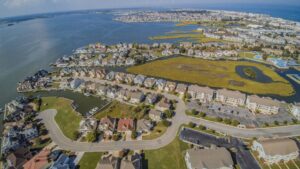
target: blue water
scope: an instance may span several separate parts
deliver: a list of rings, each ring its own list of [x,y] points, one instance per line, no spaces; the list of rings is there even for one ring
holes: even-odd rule
[[[80,12],[78,13],[71,13],[52,16],[48,18],[39,17],[35,19],[28,20],[16,23],[12,26],[7,26],[7,24],[0,24],[0,107],[5,103],[17,96],[16,88],[16,84],[27,76],[31,75],[36,71],[43,68],[48,67],[49,63],[53,62],[58,58],[62,56],[71,54],[74,49],[90,43],[101,42],[108,44],[114,44],[120,42],[152,43],[155,42],[148,39],[149,36],[153,36],[160,35],[175,29],[190,30],[196,28],[190,26],[181,28],[175,27],[174,23],[135,23],[129,24],[118,22],[112,20],[113,16],[108,12],[101,14]],[[290,9],[277,7],[267,8],[263,7],[237,6],[224,5],[222,8],[217,6],[206,7],[210,9],[217,9],[234,10],[272,14],[274,16],[280,16],[289,19],[300,20],[300,15],[299,8],[291,7]],[[173,42],[171,39],[169,42]],[[300,99],[297,95],[299,101]]]
[[[249,12],[254,13],[267,14],[274,17],[278,17],[290,20],[296,21],[300,21],[300,4],[291,5],[283,4],[269,4],[265,3],[253,4],[249,3],[229,4],[231,3],[223,4],[218,3],[216,4],[196,5],[192,5],[188,7],[195,8],[207,9],[218,10],[228,10],[232,11]]]

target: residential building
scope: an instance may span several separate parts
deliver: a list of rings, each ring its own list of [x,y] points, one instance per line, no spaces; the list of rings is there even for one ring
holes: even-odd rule
[[[97,83],[96,86],[96,93],[99,95],[106,95],[107,89],[109,89],[105,86],[101,84]]]
[[[148,88],[152,88],[154,85],[156,81],[156,79],[152,78],[146,78],[146,80],[144,82],[144,86]]]
[[[134,81],[133,79],[134,84],[141,86],[142,86],[146,77],[143,75],[137,75],[134,79]]]
[[[166,80],[160,79],[159,78],[156,82],[156,84],[155,84],[158,89],[158,90],[162,91],[164,88],[166,84]]]
[[[93,118],[88,118],[81,120],[80,124],[79,131],[80,132],[84,135],[85,135],[89,132],[95,131],[97,127],[97,120]]]
[[[44,169],[49,162],[48,163],[50,152],[51,154],[51,151],[47,149],[44,149],[42,150],[27,162],[23,165],[23,168],[26,169]]]
[[[185,158],[186,165],[188,169],[232,169],[234,168],[234,164],[230,153],[226,148],[217,148],[215,149],[190,149],[186,151]]]
[[[135,76],[136,75],[130,74],[126,74],[125,81],[127,84],[133,84],[133,83]]]
[[[135,126],[134,125],[134,121],[132,119],[128,119],[124,118],[126,119],[119,119],[118,124],[117,131],[120,132],[124,132],[133,130]]]
[[[299,121],[300,119],[300,103],[295,103],[297,104],[293,104],[291,107],[291,112]]]
[[[257,113],[268,114],[266,115],[276,114],[279,112],[280,106],[281,103],[279,101],[271,99],[272,98],[267,98],[259,97],[255,95],[250,95],[252,96],[248,96],[246,102],[246,107],[253,112]]]
[[[32,158],[32,154],[30,152],[28,148],[20,148],[18,149],[12,153],[9,154],[6,158],[7,165],[9,169],[22,169],[24,164],[28,161],[28,159]]]
[[[232,91],[225,89],[219,89],[221,90],[217,90],[216,95],[216,101],[232,106],[244,106],[245,104],[246,99],[246,95],[238,91]]]
[[[188,92],[187,92],[190,96],[192,99],[196,99],[203,103],[211,102],[213,99],[214,94],[214,90],[207,87],[201,87],[197,85],[190,85],[188,88]]]
[[[99,123],[98,128],[99,131],[103,131],[104,132],[104,136],[112,136],[114,131],[115,131],[116,127],[116,121],[118,121],[114,118],[107,116],[109,117],[105,117],[101,119]]]
[[[57,160],[51,165],[49,169],[75,169],[75,167],[74,160],[72,159],[68,156],[64,154],[61,154]]]
[[[141,133],[147,133],[151,131],[153,127],[153,123],[152,125],[151,121],[143,119],[137,121],[137,125],[136,130]]]
[[[150,93],[152,94],[148,94],[146,98],[146,103],[151,104],[155,104],[156,103],[158,99],[158,95],[156,94]]]
[[[117,90],[117,95],[118,99],[124,100],[125,101],[129,100],[130,96],[130,91],[129,91],[125,89],[121,88],[118,92]]]
[[[77,89],[84,81],[80,79],[77,78],[73,80],[70,82],[70,88],[73,89]]]
[[[157,121],[161,121],[163,114],[162,112],[154,109],[151,109],[149,112],[149,118],[154,121],[159,122]]]
[[[130,95],[130,99],[129,102],[136,104],[140,103],[142,100],[143,102],[143,100],[145,96],[143,92],[137,91],[133,91],[135,92],[130,92],[129,95]]]
[[[163,112],[170,109],[171,107],[171,105],[168,99],[166,98],[162,98],[158,103],[156,106],[157,109]]]
[[[175,90],[175,92],[176,92],[180,95],[182,96],[186,93],[187,89],[187,85],[185,84],[180,83],[178,84],[177,85],[177,86]]]
[[[258,157],[264,159],[264,161],[268,164],[279,163],[277,162],[285,161],[285,162],[298,158],[299,154],[299,150],[297,145],[295,141],[291,139],[287,138],[280,138],[278,139],[261,139],[253,141],[252,148],[254,150],[258,152]]]
[[[167,81],[164,89],[166,92],[170,92],[174,91],[176,87],[176,83],[175,82]]]

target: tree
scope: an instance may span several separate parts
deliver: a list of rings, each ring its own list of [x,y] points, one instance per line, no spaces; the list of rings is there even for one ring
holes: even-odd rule
[[[169,110],[165,110],[164,113],[167,118],[172,118],[173,114],[173,112]]]
[[[237,120],[233,119],[231,122],[232,125],[237,126],[241,123]]]
[[[199,128],[201,130],[206,130],[206,127],[202,125],[199,125],[198,129]]]
[[[225,124],[231,124],[231,119],[227,119],[227,118],[224,120]]]
[[[121,134],[117,133],[113,135],[112,138],[114,141],[118,141],[120,139],[120,135]]]
[[[39,137],[35,139],[35,143],[36,145],[40,145],[42,142],[42,141],[40,137]]]
[[[194,109],[191,110],[193,111],[191,111],[193,115],[197,115],[198,113],[199,112]]]
[[[74,140],[78,139],[79,135],[79,132],[78,131],[74,131],[72,134],[72,136],[74,139]]]
[[[276,126],[279,125],[279,122],[275,120],[274,123]]]
[[[294,124],[298,123],[298,120],[296,119],[292,119],[292,120]]]
[[[131,136],[132,139],[136,139],[138,135],[139,134],[135,131],[132,131]]]
[[[220,117],[218,117],[215,119],[219,122],[222,122],[224,120]]]
[[[192,128],[196,127],[196,124],[192,122],[188,122],[190,123],[188,124],[190,128]]]
[[[162,123],[165,127],[169,127],[171,124],[171,122],[167,120],[163,120]]]
[[[94,131],[92,132],[88,132],[86,136],[86,140],[89,142],[93,142],[96,141],[97,136],[96,138],[96,132]]]
[[[205,117],[206,115],[206,113],[202,112],[200,113],[200,117]]]

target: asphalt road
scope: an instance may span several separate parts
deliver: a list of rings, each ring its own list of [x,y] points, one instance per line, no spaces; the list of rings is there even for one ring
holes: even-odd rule
[[[300,125],[269,128],[244,129],[219,123],[213,122],[198,118],[190,117],[185,114],[186,106],[182,99],[174,95],[166,93],[159,93],[171,100],[176,100],[177,102],[175,111],[176,113],[172,120],[172,124],[162,136],[156,139],[150,140],[117,141],[106,142],[92,143],[73,141],[67,138],[61,131],[56,123],[54,118],[57,112],[56,110],[52,109],[41,112],[38,117],[45,123],[45,125],[49,132],[51,138],[60,148],[64,149],[78,152],[82,151],[87,152],[96,152],[125,149],[142,150],[157,149],[163,147],[167,145],[174,140],[181,125],[186,124],[191,121],[192,122],[203,125],[207,127],[226,134],[236,137],[240,138],[267,137],[285,137],[300,136]],[[117,84],[120,86],[127,89],[138,89],[144,92],[158,93],[158,92],[151,90],[146,89],[135,86],[131,86],[122,84]],[[115,85],[116,83],[108,81],[85,78],[85,80],[93,81],[98,83]]]

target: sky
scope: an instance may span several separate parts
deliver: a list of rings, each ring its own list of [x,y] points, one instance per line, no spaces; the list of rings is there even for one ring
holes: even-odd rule
[[[94,9],[117,8],[142,7],[190,7],[194,5],[209,4],[246,4],[250,3],[265,4],[280,4],[295,5],[300,6],[300,0],[0,0],[0,18],[12,16],[26,15],[29,14],[42,13],[62,11],[67,11],[87,9]]]

